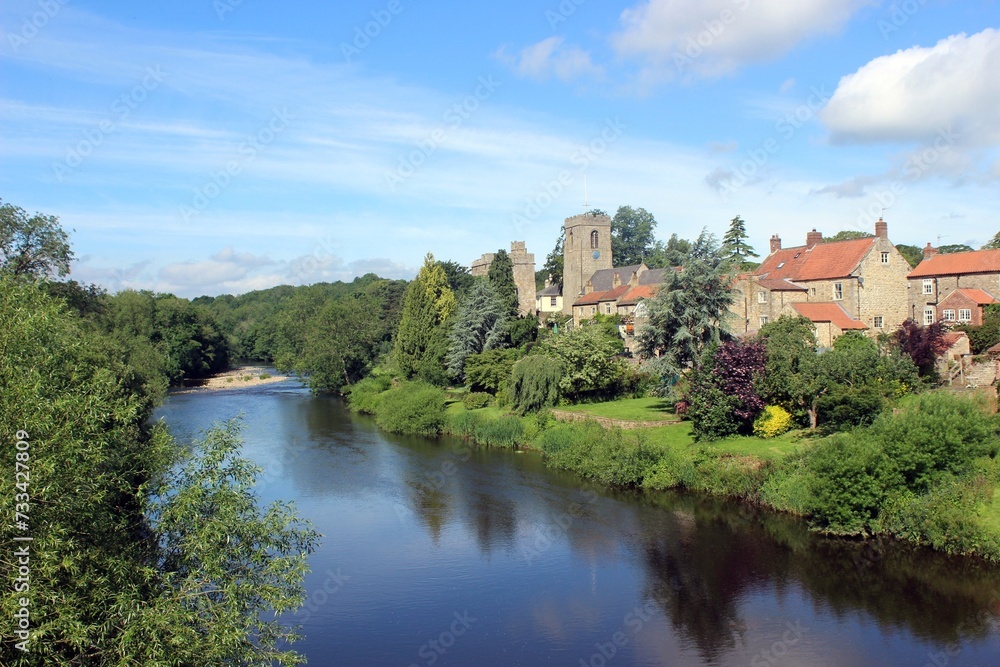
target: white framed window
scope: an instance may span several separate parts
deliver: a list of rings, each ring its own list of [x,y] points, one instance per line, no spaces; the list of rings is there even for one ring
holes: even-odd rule
[[[923,282],[922,293],[926,295],[930,295],[934,293],[934,283],[933,279],[924,279]]]
[[[833,300],[843,300],[843,283],[838,282],[833,284]]]
[[[559,297],[553,296],[551,297],[550,298],[550,306],[552,307],[556,307],[558,298]]]
[[[953,309],[946,309],[942,311],[942,320],[946,322],[952,322],[956,321],[956,311]]]
[[[606,314],[611,314],[613,309],[613,305],[611,303],[607,303],[606,306]]]
[[[592,315],[596,314],[597,310],[597,308],[596,306],[592,306],[590,309],[590,314]]]
[[[759,291],[758,294],[758,303],[764,304],[767,303],[767,292],[765,291]]]
[[[959,309],[958,314],[958,320],[961,322],[971,322],[972,318],[972,313],[971,309]]]
[[[927,325],[933,324],[935,320],[935,312],[933,307],[929,307],[924,309],[924,324]]]
[[[888,252],[882,252],[881,255],[881,263],[884,265],[888,265],[890,262],[890,253]]]
[[[884,321],[883,316],[874,316],[874,328],[880,329],[884,327]]]
[[[767,316],[760,316],[759,320],[760,322],[760,327],[763,327],[769,323],[769,317]]]

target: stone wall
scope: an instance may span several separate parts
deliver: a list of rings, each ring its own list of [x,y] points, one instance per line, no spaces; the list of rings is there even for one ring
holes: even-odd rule
[[[585,284],[596,271],[613,268],[613,260],[611,248],[611,218],[606,215],[595,216],[587,213],[567,218],[564,223],[564,276],[563,280],[564,314],[573,314],[572,309],[573,304],[584,291]],[[596,249],[592,247],[591,237],[596,230],[598,240]]]
[[[908,263],[888,239],[879,239],[878,243],[862,262],[859,272],[864,284],[859,288],[857,312],[849,311],[869,327],[867,334],[874,337],[883,332],[895,332],[909,316],[907,305],[907,276],[911,269]],[[875,327],[875,316],[883,317],[883,327],[879,329]],[[883,264],[881,257],[882,252],[889,252],[889,264]]]
[[[513,267],[513,273],[518,295],[518,313],[523,316],[536,313],[536,297],[535,264],[534,254],[526,252],[526,244],[522,241],[513,241],[509,254]],[[472,263],[470,267],[470,274],[477,277],[487,277],[490,266],[495,258],[495,253],[486,253]]]
[[[933,307],[937,314],[937,304],[959,288],[981,289],[1000,299],[1000,273],[987,273],[956,276],[944,276],[936,278],[929,278],[932,282],[932,294],[923,294],[923,288],[924,278],[914,278],[908,280],[908,316],[912,318],[919,323],[923,323],[923,312],[926,307]]]

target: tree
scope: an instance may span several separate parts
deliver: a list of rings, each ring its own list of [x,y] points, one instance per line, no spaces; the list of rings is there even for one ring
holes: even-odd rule
[[[701,364],[692,375],[687,416],[692,420],[694,434],[700,439],[716,440],[740,433],[746,435],[752,434],[754,421],[766,406],[756,387],[765,370],[767,351],[763,341],[751,341],[731,340],[707,351]]]
[[[68,235],[61,227],[57,217],[39,213],[29,216],[22,208],[0,201],[0,269],[15,275],[23,275],[39,278],[53,275],[64,276],[69,273],[74,254],[68,242]]]
[[[595,323],[581,326],[560,334],[549,336],[535,347],[540,353],[560,360],[565,370],[560,382],[560,389],[563,395],[575,399],[587,396],[608,396],[617,392],[625,370],[625,363],[621,356],[625,346],[615,326],[609,323]]]
[[[981,249],[983,250],[1000,249],[1000,232],[997,232],[997,234],[993,236],[991,240],[985,244]]]
[[[937,251],[941,254],[949,254],[974,251],[974,248],[966,244],[947,244],[939,247]]]
[[[565,229],[562,229],[553,250],[547,255],[545,263],[542,270],[544,271],[543,282],[545,277],[551,277],[552,284],[557,284],[561,290],[563,285],[564,271],[564,251]]]
[[[521,414],[538,411],[542,408],[555,405],[559,398],[560,385],[564,372],[563,363],[557,359],[542,355],[531,355],[520,360],[513,365],[511,377],[511,390],[514,409]]]
[[[983,354],[990,348],[1000,343],[1000,304],[986,305],[982,326],[959,325],[955,328],[964,331],[969,335],[972,354]]]
[[[643,261],[653,247],[654,241],[653,231],[657,224],[654,216],[643,208],[635,209],[629,206],[621,206],[617,211],[612,221],[612,255],[617,266],[635,265]]]
[[[936,322],[926,326],[922,326],[911,319],[905,320],[895,334],[895,339],[900,351],[910,357],[918,369],[921,377],[933,376],[935,372],[935,367],[938,357],[948,349],[949,345],[945,337],[948,330],[942,322]]]
[[[660,241],[655,242],[646,259],[646,264],[651,268],[669,268],[680,266],[691,252],[692,242],[680,238],[674,232],[665,244]]]
[[[760,257],[747,242],[748,236],[745,221],[738,215],[731,220],[729,228],[723,238],[721,250],[723,256],[741,267],[744,262],[748,262],[751,257],[755,258]]]
[[[708,345],[721,342],[728,334],[724,328],[725,315],[734,299],[730,266],[721,256],[715,237],[703,230],[679,272],[668,272],[666,280],[653,299],[648,301],[648,324],[641,329],[638,335],[640,351],[645,357],[660,357],[666,365],[665,372],[676,376],[681,370],[697,363]]]
[[[445,274],[449,286],[452,291],[459,300],[471,289],[475,281],[474,277],[471,274],[469,268],[454,261],[438,261]]]
[[[923,260],[923,250],[917,246],[902,244],[897,244],[895,247],[903,256],[911,267],[914,268]]]
[[[501,248],[496,253],[487,273],[487,278],[507,316],[516,316],[518,312],[518,294],[513,272],[513,264],[508,253]]]
[[[443,366],[443,358],[447,348],[447,333],[442,327],[456,308],[455,296],[448,286],[444,270],[434,260],[433,255],[428,254],[420,271],[407,290],[400,322],[393,350],[393,357],[401,373],[407,378],[412,378],[421,370],[428,374],[439,356]]]
[[[489,280],[477,280],[460,307],[451,329],[447,362],[448,370],[454,378],[463,379],[465,361],[468,356],[492,349],[502,347],[505,340],[504,324],[507,314]]]
[[[875,235],[867,232],[856,230],[842,230],[830,237],[823,238],[823,243],[835,242],[849,240],[855,240],[867,238],[871,238]]]

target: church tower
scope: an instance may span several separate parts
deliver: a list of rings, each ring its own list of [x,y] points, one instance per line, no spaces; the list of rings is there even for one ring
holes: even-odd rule
[[[583,294],[586,283],[597,270],[613,268],[613,261],[611,247],[611,218],[606,215],[594,215],[590,212],[568,218],[564,222],[564,265],[563,288],[563,313],[572,315],[572,304]]]

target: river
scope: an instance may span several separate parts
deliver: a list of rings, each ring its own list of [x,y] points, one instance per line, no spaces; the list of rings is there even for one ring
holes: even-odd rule
[[[894,544],[875,544],[823,539],[809,533],[800,521],[700,495],[613,493],[544,467],[538,454],[473,449],[460,440],[395,437],[379,431],[372,420],[350,414],[338,399],[313,396],[293,381],[253,388],[173,394],[158,413],[180,441],[188,442],[215,422],[243,415],[244,454],[265,469],[258,490],[263,501],[290,499],[324,536],[305,584],[310,596],[293,620],[302,624],[305,638],[295,645],[311,665],[490,666],[719,665],[723,666],[1000,665],[1000,569]]]

